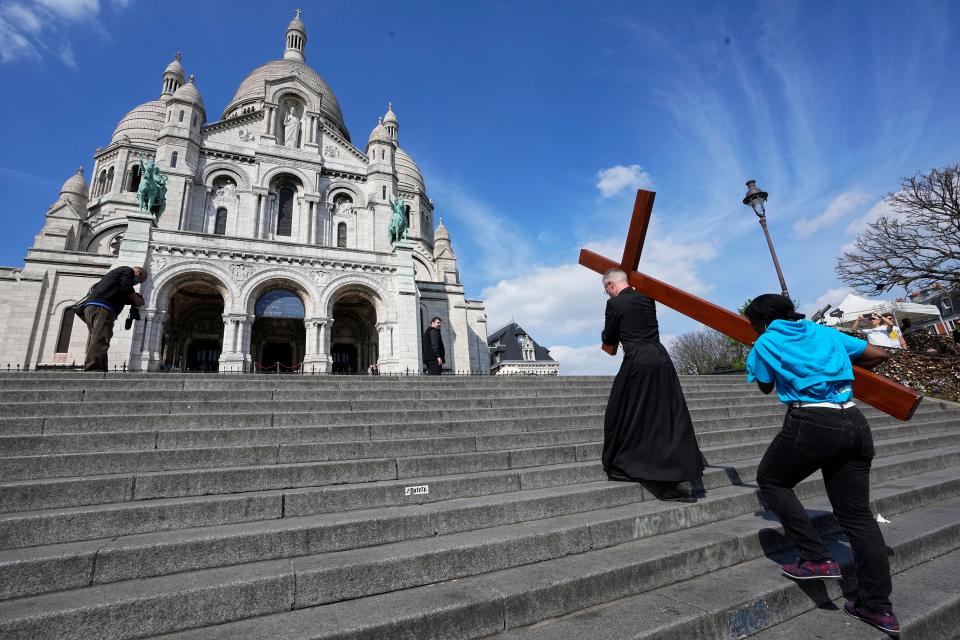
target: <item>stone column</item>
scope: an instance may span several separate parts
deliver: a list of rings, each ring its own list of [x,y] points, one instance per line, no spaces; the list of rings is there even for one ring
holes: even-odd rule
[[[221,354],[219,361],[220,368],[223,372],[230,370],[235,371],[239,370],[244,364],[244,359],[241,350],[241,332],[247,316],[241,316],[234,314],[224,314],[223,319],[224,325]]]
[[[248,371],[252,370],[252,361],[251,346],[252,330],[254,319],[252,316],[246,316],[241,321],[241,328],[240,351],[244,370]]]
[[[328,348],[327,348],[324,328],[330,319],[321,317],[305,319],[305,343],[304,372],[327,372],[329,368]]]

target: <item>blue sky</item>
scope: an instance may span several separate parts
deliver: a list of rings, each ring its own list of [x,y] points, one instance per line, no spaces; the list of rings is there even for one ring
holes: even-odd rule
[[[441,217],[449,227],[468,296],[486,299],[490,331],[515,318],[560,360],[563,373],[610,372],[618,363],[598,350],[604,300],[598,277],[575,265],[579,246],[591,246],[619,258],[636,187],[657,191],[654,219],[640,269],[733,309],[750,296],[779,289],[757,218],[740,202],[750,177],[769,192],[768,221],[791,293],[808,312],[847,293],[832,271],[837,256],[869,219],[885,212],[882,195],[896,188],[900,177],[958,161],[960,92],[955,61],[960,58],[960,4],[953,2],[509,2],[310,2],[87,0],[0,0],[0,120],[4,125],[0,156],[0,265],[19,266],[62,182],[81,164],[89,171],[95,147],[108,144],[114,127],[128,109],[159,96],[163,69],[179,50],[188,74],[194,73],[211,120],[217,117],[249,70],[282,54],[285,26],[299,5],[308,31],[307,59],[335,91],[355,143],[362,144],[390,100],[400,120],[400,144],[418,162]],[[694,322],[661,308],[661,330],[666,338],[698,327]]]

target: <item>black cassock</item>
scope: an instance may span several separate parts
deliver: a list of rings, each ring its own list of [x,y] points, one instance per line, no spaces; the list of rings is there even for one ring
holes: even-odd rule
[[[701,478],[704,467],[704,460],[698,445],[690,416],[674,366],[664,346],[660,343],[655,304],[652,299],[628,287],[607,302],[602,340],[606,344],[623,343],[623,361],[612,387],[605,415],[602,459],[604,470],[609,474],[641,480],[682,482]]]

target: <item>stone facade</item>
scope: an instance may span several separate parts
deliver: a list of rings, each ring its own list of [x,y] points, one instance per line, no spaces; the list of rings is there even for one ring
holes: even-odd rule
[[[144,264],[151,277],[140,288],[146,301],[141,320],[128,332],[118,320],[110,351],[111,364],[135,369],[235,370],[263,368],[328,372],[363,371],[375,361],[383,373],[420,372],[420,338],[430,316],[441,316],[450,371],[489,373],[484,303],[465,298],[450,237],[442,222],[435,225],[436,211],[415,161],[399,146],[399,121],[390,105],[363,148],[353,145],[334,93],[319,74],[306,64],[306,29],[298,15],[287,27],[284,57],[256,68],[243,81],[218,120],[210,123],[193,75],[186,81],[179,54],[163,73],[161,97],[134,108],[118,124],[109,145],[97,149],[89,185],[81,172],[68,179],[20,269],[0,268],[0,294],[12,303],[0,309],[0,367],[81,363],[87,328],[64,311],[112,267]],[[142,162],[153,160],[167,178],[166,208],[158,219],[138,211],[137,193]],[[389,230],[396,203],[407,221],[405,237],[393,243]]]

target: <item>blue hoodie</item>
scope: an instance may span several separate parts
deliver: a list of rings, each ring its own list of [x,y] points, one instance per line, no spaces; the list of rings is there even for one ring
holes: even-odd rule
[[[851,360],[860,356],[867,347],[867,343],[834,329],[803,320],[798,321],[774,320],[759,337],[747,357],[746,366],[748,382],[759,381],[765,383],[775,382],[778,398],[785,404],[793,401],[842,403],[852,399],[853,370]]]

